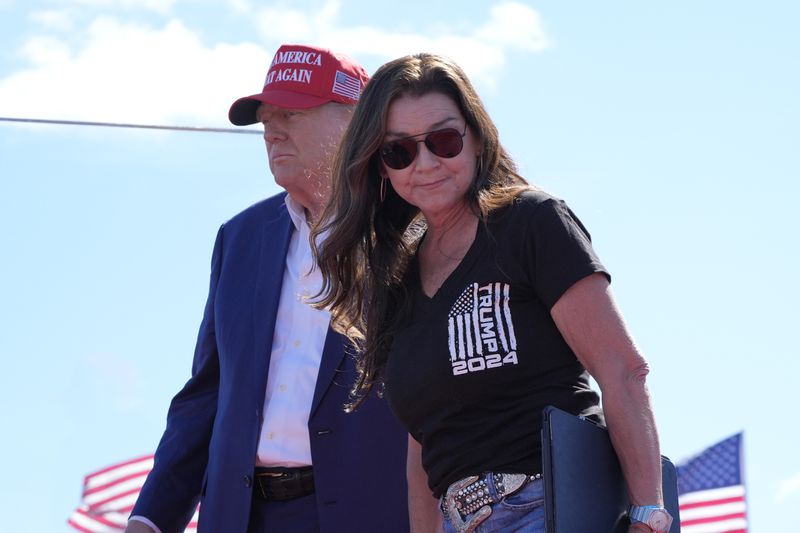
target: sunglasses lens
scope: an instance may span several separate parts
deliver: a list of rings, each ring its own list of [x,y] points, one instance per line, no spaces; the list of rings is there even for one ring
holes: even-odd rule
[[[381,156],[385,164],[389,167],[397,170],[405,168],[409,166],[416,156],[417,148],[417,143],[411,139],[403,139],[391,142],[384,145],[381,150]]]
[[[463,147],[462,136],[456,129],[445,129],[431,133],[425,138],[425,143],[428,149],[434,154],[439,157],[446,158],[451,158],[457,156],[461,151]]]
[[[424,142],[428,150],[438,157],[451,158],[460,154],[463,148],[463,134],[455,129],[449,128],[428,133],[424,138]],[[397,170],[403,169],[409,166],[416,157],[418,141],[410,137],[386,143],[381,147],[380,154],[383,161],[388,167]]]

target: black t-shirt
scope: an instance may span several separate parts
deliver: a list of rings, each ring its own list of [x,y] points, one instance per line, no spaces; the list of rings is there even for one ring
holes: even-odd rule
[[[589,387],[589,376],[565,342],[550,316],[549,310],[572,284],[594,272],[606,272],[592,249],[588,232],[563,202],[537,190],[521,195],[514,203],[493,213],[485,225],[479,222],[475,240],[462,261],[431,299],[422,292],[415,263],[410,269],[407,281],[413,285],[413,309],[409,323],[394,336],[385,372],[386,395],[393,412],[422,446],[422,463],[428,475],[430,488],[438,498],[454,480],[488,471],[541,473],[541,448],[540,437],[542,409],[549,404],[602,422],[598,395]]]

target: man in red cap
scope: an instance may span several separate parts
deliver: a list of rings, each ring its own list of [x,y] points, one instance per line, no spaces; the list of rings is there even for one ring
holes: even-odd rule
[[[194,356],[191,378],[171,402],[165,431],[156,452],[154,466],[133,509],[127,532],[182,532],[200,503],[198,528],[201,533],[408,532],[405,473],[407,437],[381,399],[373,398],[351,415],[342,411],[355,375],[350,357],[345,357],[343,338],[329,329],[329,313],[312,308],[305,300],[318,292],[322,279],[313,266],[309,242],[309,225],[321,214],[330,192],[330,163],[368,76],[363,68],[348,58],[325,49],[286,44],[279,49],[270,65],[262,92],[239,99],[230,107],[229,118],[236,126],[262,122],[270,169],[277,183],[287,191],[252,206],[225,223],[218,232],[212,259],[210,290]]]

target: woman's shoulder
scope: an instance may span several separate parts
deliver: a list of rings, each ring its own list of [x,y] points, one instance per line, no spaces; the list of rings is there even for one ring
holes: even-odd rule
[[[545,205],[562,202],[562,200],[541,189],[532,188],[524,191],[518,196],[515,202],[521,209],[535,210]]]
[[[504,208],[499,210],[493,218],[497,221],[511,219],[528,218],[533,217],[536,213],[542,209],[553,208],[554,205],[563,204],[563,201],[547,192],[536,188],[530,188],[521,192]]]

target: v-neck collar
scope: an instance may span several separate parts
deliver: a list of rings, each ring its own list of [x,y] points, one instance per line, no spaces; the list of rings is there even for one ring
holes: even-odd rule
[[[471,268],[478,256],[484,234],[484,222],[479,219],[475,231],[475,235],[473,240],[465,255],[432,296],[427,295],[423,289],[420,276],[419,255],[421,244],[417,248],[414,260],[415,264],[417,289],[420,297],[426,302],[433,302],[447,294],[453,290],[452,285],[457,283],[463,276],[464,272]]]

